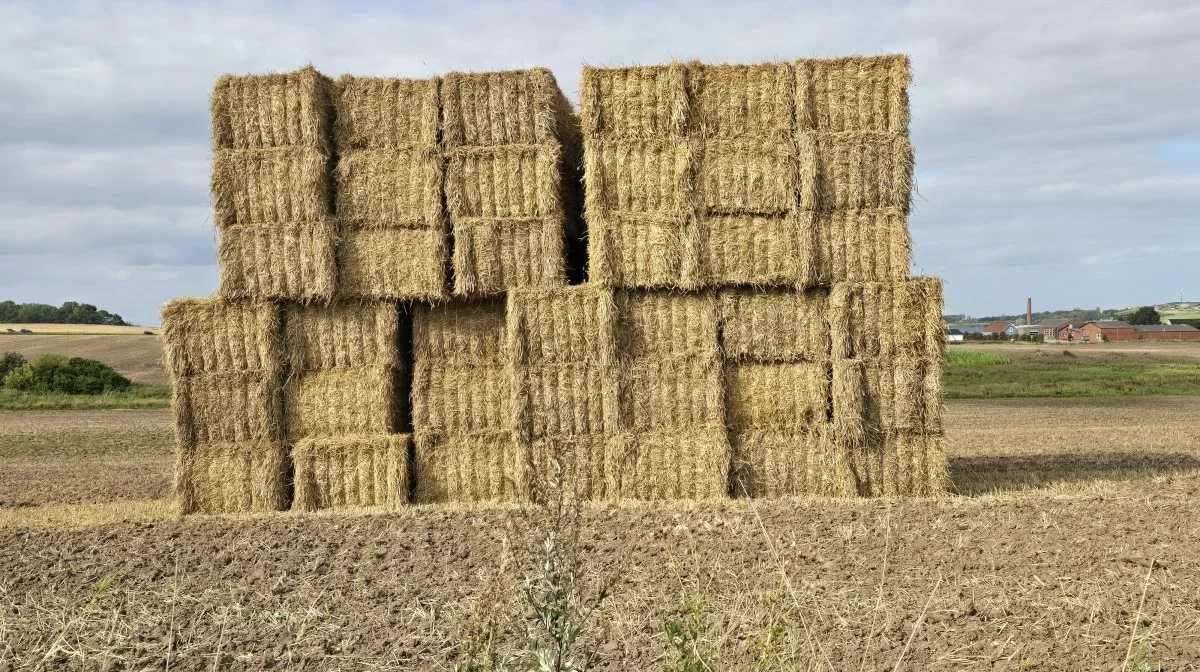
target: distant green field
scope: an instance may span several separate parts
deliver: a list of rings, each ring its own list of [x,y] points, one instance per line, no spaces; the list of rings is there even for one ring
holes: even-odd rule
[[[1009,364],[1011,361],[1009,357],[1001,354],[974,351],[955,348],[947,349],[947,363],[951,365],[969,365],[976,364],[980,365],[997,364]]]
[[[165,408],[170,406],[171,397],[169,388],[150,385],[138,385],[127,392],[118,392],[94,395],[44,394],[23,392],[0,387],[0,411],[11,410],[91,410],[112,409]]]
[[[1141,361],[1117,358],[1063,356],[1066,351],[1039,351],[1014,354],[1011,358],[996,354],[950,349],[944,373],[945,397],[951,399],[1019,397],[1088,397],[1166,395],[1200,395],[1200,364],[1181,362]]]

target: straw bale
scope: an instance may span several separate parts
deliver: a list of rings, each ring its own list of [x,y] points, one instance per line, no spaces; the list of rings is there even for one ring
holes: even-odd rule
[[[744,362],[727,364],[725,373],[726,423],[734,431],[768,429],[777,430],[800,431],[827,423],[830,413],[830,367],[828,362],[775,363]]]
[[[829,283],[858,282],[894,282],[904,280],[908,275],[912,250],[906,215],[899,208],[822,212],[818,221],[818,231],[822,280]]]
[[[563,223],[559,217],[501,219],[481,218],[459,218],[454,221],[454,245],[453,262],[455,294],[461,296],[479,296],[499,294],[514,288],[535,285],[562,285],[566,282]]]
[[[332,438],[310,438],[299,441],[292,450],[295,472],[293,510],[304,511],[350,507],[375,506],[397,507],[408,502],[408,453],[411,436],[406,434],[385,435],[351,435]]]
[[[941,373],[940,361],[911,355],[898,355],[893,364],[894,394],[892,420],[888,428],[939,433],[942,429]]]
[[[828,290],[820,289],[800,292],[786,289],[763,290],[736,288],[719,291],[722,353],[728,359],[768,362],[807,361],[821,361],[830,358],[831,348],[828,315],[829,298]]]
[[[336,116],[334,134],[338,148],[344,154],[347,150],[370,149],[400,149],[416,147],[435,148],[438,144],[438,134],[440,111],[439,79],[408,79],[343,75],[336,82]]]
[[[188,448],[201,444],[271,440],[282,438],[283,422],[281,386],[278,371],[232,371],[210,372],[174,377],[172,405],[176,421],[176,433],[182,445]]]
[[[218,227],[255,224],[280,224],[319,221],[332,213],[332,182],[328,155],[317,150],[287,147],[267,149],[216,149],[213,158],[211,184],[215,221]]]
[[[447,363],[462,366],[507,364],[505,349],[506,331],[506,303],[502,298],[475,301],[431,304],[418,304],[413,307],[413,346],[415,362]]]
[[[420,360],[414,363],[411,398],[414,428],[419,432],[435,431],[450,435],[487,431],[509,430],[513,428],[512,391],[512,372],[509,366],[465,361],[461,364],[454,359],[439,361]]]
[[[290,147],[305,147],[328,153],[331,139],[332,111],[331,81],[309,66],[294,72],[242,76],[224,75],[217,79],[211,98],[212,149],[256,149]]]
[[[606,366],[615,365],[616,357],[614,335],[616,309],[613,291],[593,283],[559,287],[533,287],[514,290],[508,296],[507,317],[508,351],[516,364],[597,361]]]
[[[945,327],[942,314],[942,288],[940,279],[935,277],[918,277],[895,284],[893,308],[895,319],[895,344],[898,352],[924,357],[941,359],[944,353],[945,341],[944,331]]]
[[[663,215],[625,215],[612,213],[602,216],[589,216],[588,247],[589,281],[615,287],[659,288],[683,286],[683,259],[694,251],[697,258],[700,254],[699,230],[684,219],[671,214]]]
[[[285,385],[285,418],[289,439],[319,436],[335,436],[347,434],[386,434],[394,430],[396,411],[395,407],[396,367],[376,365],[301,372],[294,372]]]
[[[726,498],[728,494],[731,458],[729,445],[724,427],[719,424],[711,427],[698,427],[688,431],[651,431],[620,435],[610,453],[605,471],[607,498],[631,500],[669,500]]]
[[[842,446],[860,446],[873,434],[877,434],[869,424],[871,417],[868,413],[868,370],[866,364],[861,359],[836,359],[832,362],[831,373],[831,398],[832,438]]]
[[[615,297],[618,319],[616,327],[618,349],[622,357],[631,358],[668,354],[684,354],[715,358],[719,354],[717,300],[715,292],[685,293],[665,291],[616,291]]]
[[[913,179],[914,152],[907,136],[889,133],[846,133],[810,132],[799,135],[800,147],[801,182],[807,182],[805,166],[813,164],[815,172],[815,192],[811,200],[801,194],[801,207],[823,211],[880,208],[896,208],[905,213],[909,211]]]
[[[863,446],[851,450],[850,461],[860,496],[938,496],[944,494],[949,483],[948,468],[945,452],[945,440],[941,435],[904,432],[889,432],[886,436]]]
[[[817,286],[819,282],[818,272],[822,252],[815,214],[810,212],[792,212],[786,215],[703,215],[698,222],[701,270],[699,284],[703,286],[726,286],[737,285],[763,287],[780,286],[807,288]]]
[[[879,56],[798,60],[794,66],[796,87],[795,100],[798,129],[843,132],[883,132],[906,133],[909,125],[909,104],[907,88],[912,80],[908,56],[901,54]]]
[[[338,253],[338,296],[344,298],[410,300],[430,301],[443,298],[447,295],[446,274],[450,253],[445,229],[426,229],[383,228],[379,229],[351,229],[344,231]]]
[[[672,212],[691,207],[695,190],[693,183],[699,146],[686,139],[665,140],[659,139],[640,140],[593,140],[586,149],[584,174],[587,213],[589,218],[603,215],[608,212]]]
[[[893,314],[894,283],[840,283],[833,286],[830,293],[829,314],[833,357],[838,359],[875,358],[889,359],[893,355],[895,344],[895,324]]]
[[[793,100],[795,87],[791,64],[782,62],[751,65],[709,65],[689,64],[689,78],[693,91],[691,107],[698,132],[705,138],[746,138],[751,137],[790,142],[793,130]]]
[[[554,501],[560,492],[566,500],[583,501],[598,501],[615,498],[615,494],[608,492],[608,468],[614,449],[620,442],[616,434],[584,434],[564,437],[551,437],[534,440],[529,449],[529,482],[530,496],[533,501]]]
[[[418,503],[496,501],[529,501],[528,474],[528,448],[517,442],[508,431],[461,436],[448,436],[436,433],[417,434],[414,439],[415,451],[414,469],[416,485],[414,501]]]
[[[477,73],[452,72],[444,76],[442,85],[443,141],[446,147],[555,143],[579,145],[578,122],[575,118],[570,103],[559,87],[551,71],[543,67],[523,70]]]
[[[561,150],[556,144],[536,145],[507,145],[496,147],[465,147],[450,151],[446,171],[445,195],[448,211],[452,219],[463,217],[481,217],[494,218],[561,217],[563,213],[561,167]]]
[[[198,513],[220,514],[227,513],[282,511],[287,509],[290,492],[291,471],[288,464],[287,451],[283,443],[276,441],[250,441],[201,444],[193,450],[181,451],[178,456],[175,487],[176,504],[181,514]]]
[[[638,432],[671,428],[692,428],[700,426],[724,426],[724,392],[721,361],[716,357],[707,357],[650,355],[629,360],[622,366],[619,415],[621,427]]]
[[[593,138],[653,138],[682,135],[686,132],[689,114],[689,102],[686,67],[682,62],[659,66],[641,66],[625,68],[606,68],[584,67],[581,76],[581,96],[580,119],[586,142]]]
[[[896,409],[896,379],[895,364],[891,359],[877,360],[863,360],[863,375],[865,381],[863,399],[863,411],[864,425],[868,441],[879,435],[888,428],[894,426]]]
[[[164,358],[168,369],[175,377],[204,372],[231,371],[276,371],[281,364],[280,312],[274,304],[260,301],[232,301],[216,297],[194,298],[176,298],[165,305],[161,311]]]
[[[337,273],[336,257],[338,241],[337,227],[331,219],[310,222],[273,225],[226,226],[220,230],[217,254],[220,270],[219,295],[233,299],[285,299],[303,301],[328,301],[334,296]]]
[[[812,496],[821,497],[850,497],[856,495],[856,483],[851,467],[848,450],[833,439],[833,429],[822,423],[804,431],[754,430],[733,433],[730,438],[733,459],[732,495],[736,497],[771,498]]]
[[[803,176],[791,138],[782,139],[740,138],[736,139],[709,139],[703,145],[696,172],[696,196],[698,203],[709,213],[738,214],[783,214],[795,208],[801,179],[811,179],[811,170]]]
[[[292,305],[286,309],[284,337],[289,365],[293,373],[336,368],[366,366],[397,366],[399,358],[399,307],[393,302],[369,302],[365,303],[343,303],[327,306]]]
[[[443,158],[436,146],[396,149],[365,149],[342,151],[336,167],[337,190],[336,209],[341,220],[362,228],[392,227],[441,229],[445,226],[442,208],[443,174]]]
[[[519,406],[514,422],[522,439],[537,439],[549,436],[572,436],[613,432],[618,429],[618,386],[610,369],[594,361],[523,365],[514,371],[514,406]]]

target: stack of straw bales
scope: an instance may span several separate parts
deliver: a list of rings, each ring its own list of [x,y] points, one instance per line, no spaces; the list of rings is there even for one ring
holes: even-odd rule
[[[937,279],[908,278],[908,214],[913,155],[908,139],[907,58],[891,56],[735,66],[692,63],[583,71],[580,118],[545,69],[406,79],[344,76],[334,82],[311,68],[280,75],[221,77],[213,94],[213,186],[221,270],[219,297],[173,301],[162,313],[180,445],[177,489],[183,510],[213,512],[538,499],[549,483],[582,500],[933,494],[946,481],[940,422],[941,289]]]

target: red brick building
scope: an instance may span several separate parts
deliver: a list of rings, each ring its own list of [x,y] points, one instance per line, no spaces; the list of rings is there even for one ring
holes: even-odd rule
[[[1082,337],[1078,333],[1079,329],[1084,326],[1085,321],[1073,318],[1042,328],[1044,342],[1066,342],[1070,340],[1076,340]]]
[[[1139,340],[1170,341],[1200,341],[1200,330],[1184,324],[1176,325],[1140,325],[1133,327]]]
[[[1082,340],[1090,342],[1117,341],[1132,341],[1137,339],[1137,334],[1133,326],[1121,321],[1091,321],[1081,326],[1078,330]]]

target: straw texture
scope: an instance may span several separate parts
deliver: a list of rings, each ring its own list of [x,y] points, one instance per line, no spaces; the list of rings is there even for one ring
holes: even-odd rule
[[[169,371],[176,376],[207,372],[250,370],[276,370],[282,362],[280,312],[276,306],[267,302],[231,301],[216,297],[174,299],[166,304],[161,312],[164,359]]]
[[[389,435],[346,435],[333,438],[308,438],[297,443],[292,452],[295,469],[295,493],[291,509],[301,511],[370,506],[398,507],[408,502],[408,452],[411,436],[406,434]]]
[[[343,75],[337,81],[335,87],[336,115],[334,134],[338,148],[342,151],[368,149],[404,149],[416,147],[436,148],[438,144],[438,132],[440,112],[440,82],[439,78],[421,79],[407,79]]]
[[[435,433],[419,434],[415,436],[415,462],[416,484],[415,499],[416,503],[506,501],[525,501],[529,500],[528,477],[528,459],[526,451],[508,431],[467,435],[448,436]]]
[[[733,455],[732,495],[736,497],[771,498],[808,496],[831,497],[849,497],[857,494],[857,483],[851,468],[849,452],[834,441],[831,427],[821,424],[802,432],[773,430],[751,430],[737,433],[731,440]]]
[[[177,461],[175,491],[177,507],[181,514],[198,513],[218,514],[223,513],[265,512],[286,510],[289,502],[291,473],[288,463],[286,447],[280,442],[270,441],[202,444],[193,450],[180,452]]]
[[[724,357],[728,359],[764,362],[826,361],[832,353],[828,317],[828,290],[812,290],[804,292],[783,289],[771,290],[729,289],[719,291],[721,335],[721,347]]]
[[[293,299],[303,301],[328,301],[334,296],[336,289],[336,253],[338,241],[337,228],[331,218],[318,221],[294,224],[282,224],[266,227],[255,225],[226,226],[220,230],[217,255],[220,267],[220,296],[233,299]]]
[[[347,434],[386,434],[394,429],[394,401],[395,370],[393,366],[359,366],[299,373],[294,373],[285,386],[286,425],[289,438],[293,440],[316,436],[337,436]]]
[[[400,322],[400,314],[397,304],[389,302],[345,303],[330,306],[315,306],[293,305],[286,308],[284,335],[288,364],[293,372],[368,366],[396,367],[399,358],[398,345]]]
[[[446,298],[445,277],[450,254],[445,230],[396,228],[357,229],[350,227],[342,234],[338,264],[338,293],[340,298],[347,299],[437,300]]]
[[[241,76],[225,75],[218,78],[211,96],[212,148],[216,150],[227,149],[264,149],[286,147],[303,147],[329,153],[332,118],[332,82],[310,66],[294,72],[274,74]]]
[[[909,59],[905,54],[868,57],[859,56],[828,59],[812,59],[796,61],[794,65],[796,88],[796,121],[798,129],[841,132],[882,132],[907,133],[909,122],[909,102],[907,91],[911,78]]]
[[[697,500],[727,497],[730,463],[730,449],[723,427],[716,426],[685,431],[623,433],[609,456],[605,473],[608,498],[632,500],[669,500],[690,499]]]

